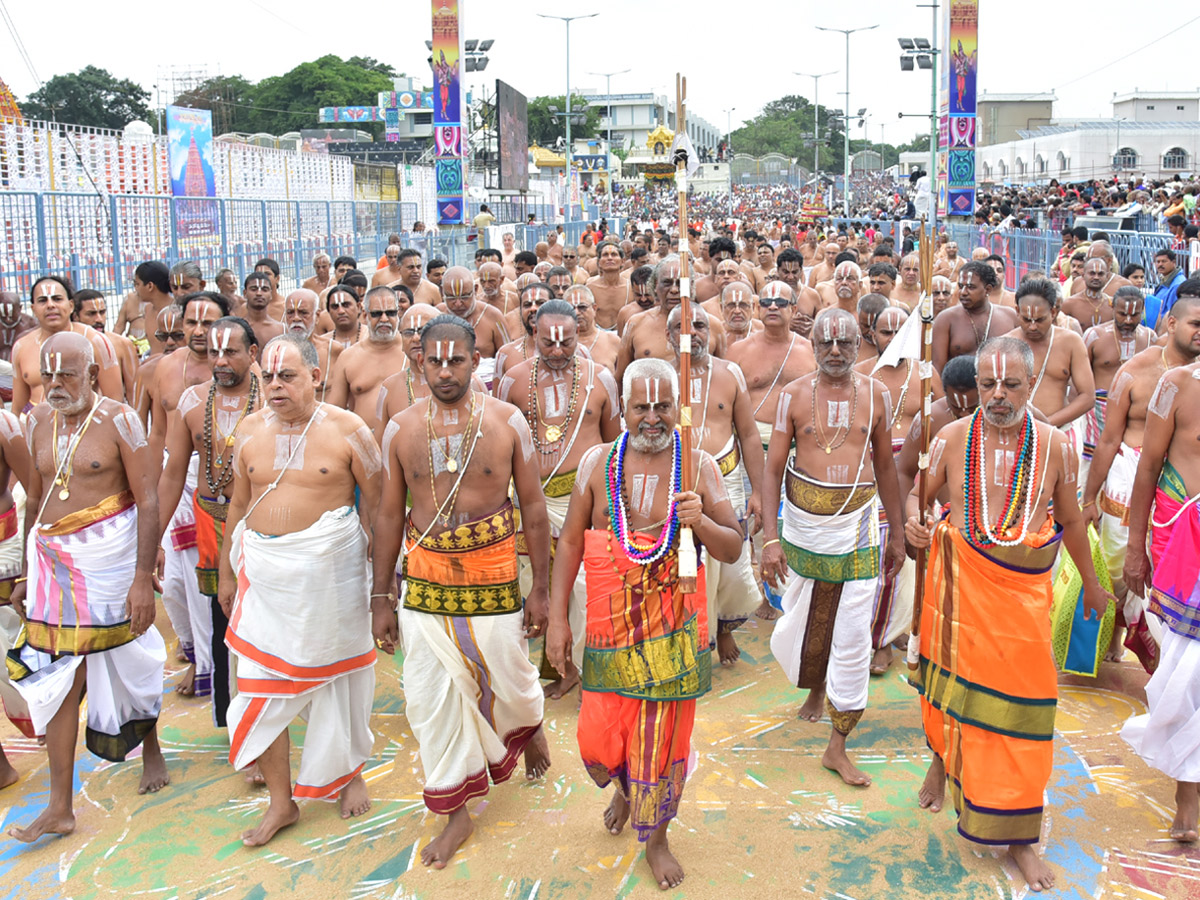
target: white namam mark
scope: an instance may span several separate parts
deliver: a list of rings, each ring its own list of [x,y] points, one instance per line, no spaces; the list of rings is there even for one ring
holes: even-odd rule
[[[145,430],[140,419],[132,409],[124,408],[115,415],[113,421],[120,437],[130,449],[135,451],[147,445],[147,439]]]
[[[433,472],[435,476],[448,471],[447,462],[451,457],[456,460],[456,472],[460,461],[460,452],[463,441],[463,434],[456,434],[441,438],[435,438],[429,443],[431,456],[433,463]]]
[[[565,415],[568,407],[569,385],[564,383],[547,386],[543,388],[543,403],[544,407],[543,416],[548,417],[554,417]]]
[[[1120,360],[1123,362],[1128,360],[1133,356],[1136,351],[1136,338],[1133,340],[1119,340],[1119,350]]]
[[[632,486],[630,495],[631,505],[636,513],[641,516],[647,518],[651,516],[659,478],[659,475],[650,475],[634,474],[632,478]]]
[[[930,475],[936,475],[946,446],[946,441],[942,438],[935,438],[931,444],[929,470]]]
[[[1002,450],[998,449],[994,451],[994,484],[1001,486],[1007,485],[1010,480],[1010,473],[1015,464],[1015,451],[1011,450]]]
[[[389,392],[386,385],[381,384],[377,394],[375,416],[377,420],[381,420],[385,417],[387,397]]]
[[[599,445],[586,451],[578,466],[574,487],[575,493],[582,494],[586,489],[595,467],[599,463],[607,448],[603,445]]]
[[[534,454],[534,444],[532,434],[524,415],[517,409],[510,417],[508,421],[509,426],[513,428],[520,440],[523,455],[526,462],[530,461]]]
[[[1168,376],[1164,375],[1160,379],[1149,404],[1149,412],[1164,419],[1169,415],[1177,390],[1176,385],[1169,380]]]
[[[847,483],[849,479],[849,465],[832,465],[826,467],[826,480],[831,483]]]
[[[615,378],[607,368],[600,368],[596,370],[596,376],[604,388],[608,398],[610,411],[619,409],[618,396],[618,390]],[[592,369],[597,369],[594,365]]]
[[[889,430],[891,429],[893,424],[892,411],[892,403],[889,389],[885,385],[882,390],[882,410],[884,421],[884,427]],[[902,408],[898,413],[902,416],[904,411]]]
[[[393,440],[399,433],[399,427],[394,420],[388,422],[384,430],[381,456],[384,461],[390,459],[391,445]],[[390,476],[391,470],[389,466],[385,472]]]
[[[229,410],[218,408],[214,412],[217,428],[226,437],[231,434],[236,427],[241,418],[241,410]]]
[[[285,344],[279,343],[271,348],[264,369],[266,373],[278,374],[283,366],[283,360],[285,353]]]
[[[56,288],[60,286],[51,279],[47,279],[39,283],[37,296],[49,298],[53,296]]]
[[[194,387],[188,387],[180,397],[177,407],[177,411],[180,416],[184,417],[190,412],[201,404],[202,402],[198,393]]]
[[[34,432],[37,424],[37,420],[31,412],[25,416],[25,438],[28,452],[33,455]]]
[[[737,384],[738,388],[741,393],[748,393],[748,387],[743,373],[740,366],[735,363],[728,363],[728,368],[733,375]]]
[[[218,330],[211,330],[209,336],[211,349],[215,352],[218,360],[227,355],[230,342],[233,331],[233,327],[226,327]]]
[[[792,397],[787,393],[782,393],[778,402],[774,430],[781,432],[787,432],[789,421],[789,409]]]
[[[457,425],[459,421],[458,409],[443,409],[443,424],[448,425]]]
[[[508,375],[505,375],[501,378],[497,396],[501,400],[507,402],[515,379]]]
[[[703,398],[703,388],[704,378],[699,376],[691,377],[690,401],[693,403],[699,403]]]
[[[353,453],[357,456],[368,478],[374,477],[380,470],[382,466],[382,458],[380,450],[370,429],[364,424],[347,436],[347,441],[350,445]]]
[[[22,434],[20,422],[13,414],[5,410],[0,410],[0,434],[5,440],[10,442],[19,438]]]
[[[834,428],[848,428],[850,424],[850,416],[849,411],[850,405],[848,401],[827,401],[827,427]]]
[[[1124,393],[1134,381],[1133,376],[1126,371],[1122,371],[1112,388],[1110,392],[1109,403],[1115,408],[1120,401]]]
[[[1070,441],[1064,441],[1062,447],[1064,482],[1066,484],[1074,484],[1077,479],[1077,467],[1075,463],[1074,447],[1070,445]]]
[[[307,435],[301,434],[278,434],[275,438],[275,449],[274,470],[279,471],[284,469],[303,470],[305,449]]]
[[[729,500],[725,481],[714,459],[706,453],[701,466],[701,474],[700,478],[704,492],[710,501],[716,503]]]
[[[556,347],[561,347],[565,338],[565,326],[561,325],[549,326],[550,336],[551,340]]]

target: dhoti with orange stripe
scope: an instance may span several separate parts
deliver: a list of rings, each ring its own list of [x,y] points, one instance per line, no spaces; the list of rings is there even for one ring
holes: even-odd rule
[[[489,781],[497,785],[509,778],[522,751],[541,725],[544,701],[537,670],[529,660],[523,628],[523,607],[519,582],[513,505],[506,502],[498,511],[475,520],[424,535],[408,520],[404,544],[404,600],[399,616],[404,656],[403,682],[407,717],[418,742],[425,777],[424,802],[432,812],[448,815],[489,790]]]
[[[685,594],[678,590],[678,554],[672,551],[656,562],[644,565],[630,559],[611,531],[586,531],[583,560],[587,581],[587,637],[582,674],[582,697],[577,732],[581,756],[590,776],[602,788],[613,780],[630,804],[630,822],[642,842],[677,814],[686,777],[697,699],[712,687],[705,573],[700,565],[695,593]],[[639,541],[652,545],[655,536],[638,534]]]
[[[165,646],[154,626],[136,638],[131,630],[125,601],[135,575],[138,513],[130,492],[126,491],[32,531],[27,550],[26,623],[7,659],[9,675],[28,707],[33,731],[43,735],[71,691],[79,666],[85,666],[87,707],[86,745],[94,754],[110,761],[122,761],[156,724],[161,707]]]
[[[958,529],[945,520],[935,526],[921,615],[919,668],[910,680],[920,690],[923,727],[929,747],[944,761],[950,792],[959,816],[958,829],[963,836],[983,844],[1032,844],[1039,840],[1045,791],[1053,764],[1053,732],[1057,698],[1057,673],[1051,647],[1052,568],[1058,551],[1061,533],[1050,517],[1040,531],[1014,547],[990,546],[983,551],[969,544]]]
[[[374,691],[376,650],[371,636],[368,540],[353,506],[325,512],[317,522],[303,531],[280,535],[262,535],[239,524],[231,535],[231,563],[238,576],[238,588],[225,640],[237,660],[237,694],[229,706],[230,762],[239,770],[252,764],[298,715],[307,718],[308,726],[293,796],[297,798],[332,799],[360,772],[374,745],[369,723]]]

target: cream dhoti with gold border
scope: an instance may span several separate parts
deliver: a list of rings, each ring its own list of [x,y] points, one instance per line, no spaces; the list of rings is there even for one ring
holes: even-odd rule
[[[781,544],[794,578],[790,579],[782,600],[783,615],[775,625],[770,648],[792,683],[803,689],[826,689],[827,709],[838,732],[848,734],[860,718],[867,701],[871,652],[870,619],[880,569],[879,532],[874,483],[832,484],[809,479],[789,464],[785,476],[785,493]]]
[[[408,520],[404,544],[404,599],[399,615],[404,655],[403,679],[408,721],[418,742],[425,779],[423,794],[426,807],[437,814],[450,814],[489,790],[489,781],[497,784],[509,778],[522,751],[541,725],[544,702],[536,668],[529,662],[517,568],[516,533],[512,506],[508,502],[500,510],[472,521],[421,535]]]
[[[212,639],[213,625],[210,599],[200,591],[195,572],[199,559],[197,528],[193,498],[197,486],[199,454],[192,453],[182,495],[163,540],[164,566],[162,585],[162,600],[185,655],[195,667],[193,690],[195,696],[206,696],[212,693],[213,669]]]
[[[1101,551],[1113,583],[1113,590],[1119,602],[1118,611],[1127,630],[1124,645],[1135,653],[1147,672],[1155,672],[1163,639],[1162,622],[1156,615],[1147,615],[1148,599],[1127,590],[1123,580],[1123,571],[1128,543],[1129,503],[1141,450],[1122,443],[1108,470],[1104,484],[1096,502],[1102,516],[1099,529]]]
[[[332,799],[360,772],[374,745],[369,723],[374,691],[376,650],[371,635],[368,540],[353,506],[324,512],[317,522],[300,532],[268,536],[245,528],[243,520],[230,535],[231,563],[238,577],[238,589],[226,635],[226,643],[237,659],[237,694],[229,704],[230,762],[239,770],[253,763],[299,715],[307,719],[308,727],[293,795],[297,798]]]
[[[555,474],[543,482],[543,492],[551,530],[551,562],[554,557],[557,541],[564,523],[577,473],[573,471]],[[568,602],[568,621],[573,637],[572,658],[577,670],[581,669],[586,645],[586,576],[581,566],[575,580]],[[521,595],[527,597],[532,587],[532,570],[524,534],[521,530],[516,537],[519,566],[519,580]],[[543,657],[540,664],[540,677],[553,680],[559,678],[559,674],[550,666],[543,649]]]
[[[752,563],[752,543],[745,538],[739,559],[732,564],[723,564],[711,558],[706,549],[703,552],[706,580],[707,609],[710,632],[714,640],[718,634],[732,633],[753,614],[761,599]],[[730,502],[740,522],[745,520],[746,504],[745,473],[735,435],[731,435],[725,447],[716,456],[716,462],[724,480]]]
[[[1089,412],[1061,426],[1060,429],[1066,436],[1070,444],[1074,448],[1079,464],[1077,491],[1081,493],[1087,479],[1090,466],[1090,458],[1085,458],[1084,449],[1089,427],[1089,419],[1093,413],[1093,409]]]
[[[96,755],[111,761],[123,761],[156,724],[161,707],[165,644],[153,625],[139,637],[132,634],[126,603],[136,568],[138,514],[131,494],[127,491],[31,531],[27,555],[26,625],[7,657],[9,675],[28,707],[33,730],[42,735],[70,692],[79,666],[85,666],[87,708],[86,745]]]
[[[894,577],[883,575],[878,579],[873,605],[871,620],[871,633],[872,647],[877,650],[890,646],[903,635],[907,635],[911,629],[916,579],[915,561],[906,557],[902,567]],[[879,519],[881,562],[883,549],[887,546],[891,524],[887,520],[882,505],[877,498],[876,503]],[[904,439],[892,441],[893,454],[898,455],[904,444]]]

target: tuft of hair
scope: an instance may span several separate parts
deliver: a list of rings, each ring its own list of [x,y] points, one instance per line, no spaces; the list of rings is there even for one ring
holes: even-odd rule
[[[1059,290],[1056,281],[1043,277],[1026,277],[1022,281],[1016,293],[1016,301],[1019,305],[1022,299],[1029,297],[1036,297],[1045,301],[1051,311],[1058,307],[1060,300]]]
[[[267,342],[263,350],[263,360],[268,359],[270,348],[277,344],[290,344],[298,349],[303,364],[310,369],[319,368],[319,358],[316,348],[309,339],[295,334],[285,332]]]
[[[941,374],[941,378],[944,389],[967,392],[976,388],[977,367],[976,358],[968,353],[950,359],[945,365]]]
[[[1032,349],[1028,343],[1023,340],[1007,337],[994,337],[986,341],[976,354],[976,363],[977,367],[982,360],[994,354],[1016,356],[1020,358],[1026,370],[1027,377],[1032,378],[1034,374],[1034,357]]]
[[[574,322],[578,323],[578,318],[574,307],[569,303],[564,300],[556,299],[551,299],[538,308],[534,318],[535,324],[545,317],[556,316],[566,317],[570,319]]]
[[[427,342],[434,337],[434,332],[441,332],[449,330],[459,332],[466,338],[469,355],[474,353],[476,342],[476,336],[474,328],[466,320],[452,314],[446,313],[437,316],[425,324],[421,329],[420,336],[422,351],[425,352]]]
[[[257,346],[258,341],[250,323],[241,316],[226,315],[215,322],[212,326],[213,330],[223,327],[235,329],[240,329],[243,339],[244,347],[248,352],[251,347]]]
[[[198,300],[209,302],[217,306],[221,313],[222,318],[230,315],[230,305],[228,300],[220,293],[211,291],[200,291],[185,295],[177,301],[182,311],[186,311],[186,306],[193,301]]]
[[[1126,285],[1117,289],[1113,298],[1114,307],[1118,300],[1144,304],[1144,296],[1141,290],[1133,285]]]
[[[625,369],[622,382],[622,398],[623,406],[628,407],[633,386],[637,378],[656,379],[666,379],[670,385],[672,400],[677,403],[679,398],[679,386],[678,375],[673,366],[661,359],[654,357],[636,359]]]

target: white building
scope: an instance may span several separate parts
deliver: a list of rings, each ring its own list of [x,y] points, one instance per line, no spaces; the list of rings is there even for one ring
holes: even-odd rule
[[[1140,91],[1136,89],[1132,92],[1119,95],[1114,93],[1112,104],[1114,117],[1137,122],[1171,122],[1200,120],[1200,90],[1183,92],[1163,91],[1156,92]]]
[[[606,139],[611,127],[614,147],[634,147],[644,145],[648,134],[667,119],[667,98],[663,95],[656,95],[651,92],[606,95],[586,88],[577,92],[584,97],[590,106],[600,111],[599,136]]]

